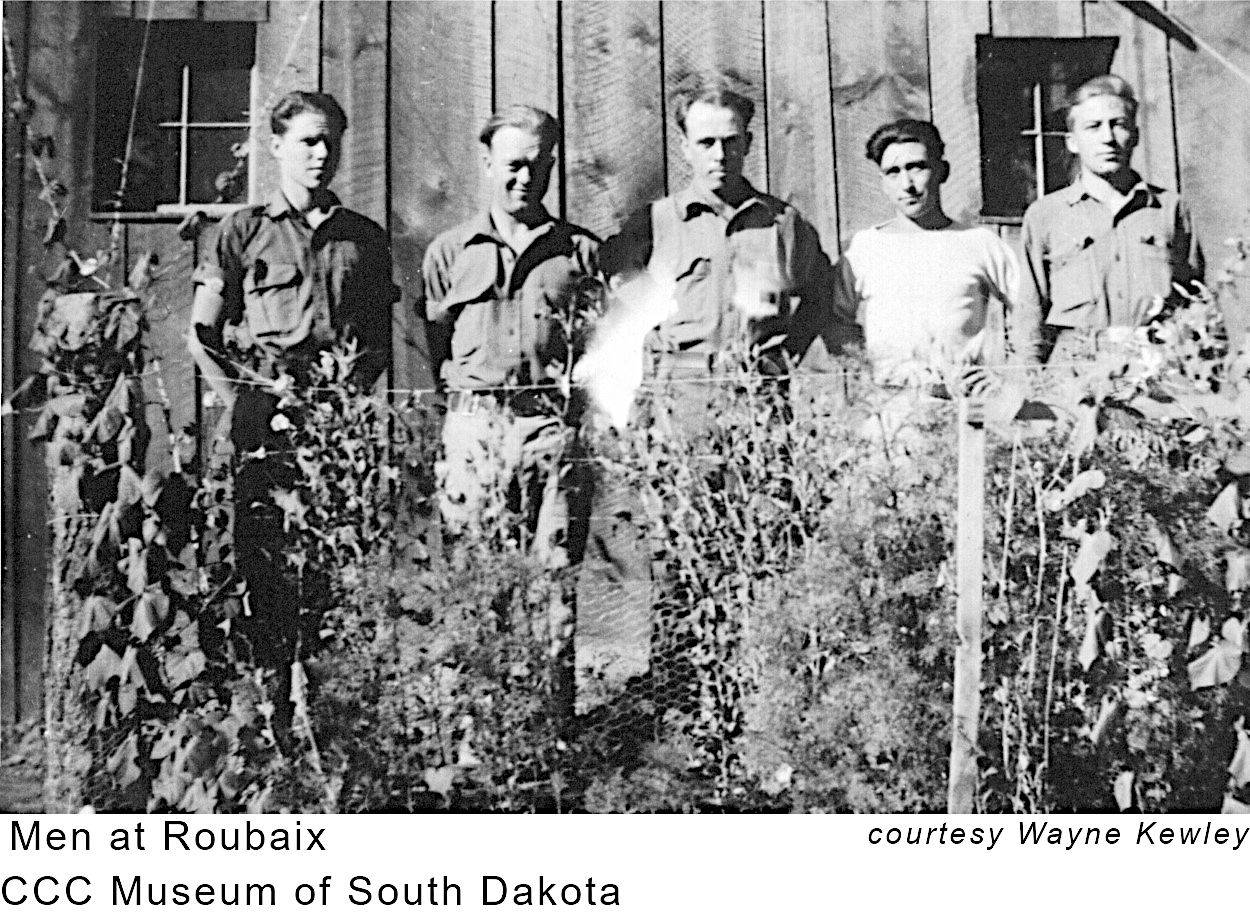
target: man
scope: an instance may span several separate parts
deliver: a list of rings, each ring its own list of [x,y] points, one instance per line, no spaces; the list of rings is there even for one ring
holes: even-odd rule
[[[645,270],[672,288],[675,307],[648,338],[647,374],[677,383],[671,389],[678,421],[707,422],[707,384],[680,383],[722,372],[728,354],[735,346],[753,348],[761,370],[780,372],[787,359],[800,359],[816,336],[834,331],[828,319],[833,272],[814,229],[788,203],[755,189],[742,173],[752,143],[753,101],[724,87],[712,86],[677,95],[674,109],[682,154],[692,172],[689,186],[633,214],[618,235],[605,244],[604,271],[626,283]]]
[[[589,494],[584,461],[577,458],[580,403],[567,393],[583,327],[600,308],[601,288],[598,278],[598,240],[590,232],[552,216],[542,202],[550,180],[561,129],[553,116],[538,109],[517,104],[494,114],[480,133],[486,205],[476,216],[434,238],[424,259],[425,303],[436,370],[449,398],[443,431],[444,459],[439,468],[441,511],[450,532],[490,530],[506,506],[525,515],[534,555],[551,571],[579,561],[584,547]],[[564,724],[571,720],[573,701],[573,603],[570,584],[551,604],[556,715]]]
[[[378,224],[342,206],[328,187],[334,177],[348,119],[331,95],[294,91],[283,97],[272,110],[270,151],[278,163],[279,184],[265,204],[246,207],[227,216],[202,246],[194,280],[189,351],[215,393],[231,411],[231,437],[238,463],[235,480],[235,544],[237,567],[247,583],[252,617],[240,621],[256,660],[276,672],[275,721],[284,734],[290,723],[290,668],[297,655],[299,601],[284,564],[282,514],[272,499],[274,489],[289,487],[296,475],[284,436],[271,426],[278,399],[253,375],[242,379],[225,353],[224,332],[228,329],[256,361],[262,376],[278,369],[301,377],[320,352],[338,337],[355,338],[359,351],[353,374],[361,387],[370,385],[387,366],[392,304],[398,297],[386,234]]]
[[[789,204],[753,187],[742,172],[752,144],[753,101],[723,86],[707,85],[676,95],[673,108],[683,156],[691,172],[688,186],[637,211],[605,246],[602,260],[616,294],[604,328],[630,323],[630,313],[650,327],[641,352],[615,353],[612,361],[643,361],[643,376],[665,385],[653,405],[652,434],[669,441],[698,435],[714,425],[718,378],[728,379],[744,355],[750,369],[777,376],[802,357],[818,334],[834,349],[840,345],[830,312],[834,273],[814,228]],[[649,491],[639,493],[608,479],[597,501],[595,540],[609,554],[621,580],[617,602],[622,631],[651,632],[651,646],[617,644],[622,653],[644,660],[650,653],[655,694],[661,703],[694,701],[680,636],[674,632],[684,608],[652,603],[651,581],[675,587],[680,575],[667,530],[666,509]],[[643,516],[650,518],[650,534],[641,534]]]
[[[1046,356],[1046,336],[1056,339],[1049,361],[1060,362],[1087,355],[1108,328],[1134,328],[1149,322],[1156,315],[1155,300],[1174,300],[1173,284],[1185,285],[1203,276],[1203,259],[1187,205],[1175,193],[1146,182],[1131,167],[1132,154],[1138,143],[1137,103],[1131,86],[1118,76],[1104,75],[1085,82],[1072,96],[1067,115],[1067,148],[1078,160],[1080,173],[1072,185],[1036,200],[1025,213],[1022,237],[1026,266],[1015,330],[1017,357],[1025,363],[1037,363]]]
[[[903,118],[878,128],[867,141],[866,155],[879,168],[882,190],[896,211],[893,219],[856,233],[839,264],[838,311],[853,315],[863,329],[866,350],[876,382],[888,386],[941,382],[947,375],[945,366],[980,365],[985,357],[987,317],[995,299],[1006,309],[1011,306],[1018,280],[1018,261],[1008,246],[990,229],[956,223],[944,212],[941,189],[950,172],[939,131],[930,122]]]

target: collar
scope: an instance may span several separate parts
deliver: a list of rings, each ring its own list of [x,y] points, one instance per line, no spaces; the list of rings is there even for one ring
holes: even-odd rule
[[[468,223],[468,236],[464,244],[468,245],[477,242],[491,242],[501,246],[506,244],[498,232],[493,222],[489,209],[483,209],[476,213]],[[548,213],[544,208],[545,220],[531,237],[530,243],[546,234],[555,225],[557,220]]]
[[[1163,192],[1162,188],[1150,184],[1134,172],[1137,180],[1125,196],[1125,202],[1132,201],[1140,195],[1144,197],[1148,206],[1160,206],[1159,196]],[[1088,198],[1100,203],[1085,187],[1082,177],[1079,177],[1067,188],[1062,191],[1066,204],[1073,206]]]
[[[683,221],[690,221],[702,212],[709,212],[719,216],[720,210],[706,196],[701,194],[692,183],[677,193],[676,202],[679,214]],[[763,196],[748,182],[743,179],[748,191],[748,196],[731,214],[730,218],[756,205],[766,205]]]
[[[297,215],[302,216],[292,205],[280,188],[276,188],[271,194],[266,207],[266,212],[272,219],[277,219],[287,215]],[[330,217],[343,207],[340,199],[331,191],[325,189],[323,199],[330,205],[327,207]]]

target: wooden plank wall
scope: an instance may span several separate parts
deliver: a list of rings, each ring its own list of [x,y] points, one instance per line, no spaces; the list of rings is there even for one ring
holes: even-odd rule
[[[395,320],[393,384],[399,387],[428,388],[432,382],[426,352],[424,323],[420,308],[422,290],[421,261],[425,249],[436,234],[467,218],[477,208],[479,173],[476,135],[493,108],[493,14],[489,4],[459,1],[443,3],[402,3],[391,5],[390,41],[390,177],[389,222],[398,280],[405,293]]]
[[[25,29],[12,37],[24,47],[25,93],[35,107],[27,135],[52,137],[56,155],[45,167],[49,178],[60,178],[71,192],[65,201],[68,227],[65,242],[78,251],[93,253],[109,246],[107,229],[90,222],[92,157],[91,135],[92,81],[96,51],[94,20],[97,11],[87,4],[36,3],[23,8]],[[4,697],[4,719],[32,715],[40,710],[44,627],[43,598],[47,570],[46,479],[42,448],[27,443],[31,416],[23,415],[13,424],[13,449],[5,451],[5,462],[12,461],[13,486],[4,493],[5,504],[13,513],[13,541],[6,541],[4,575],[17,601],[4,607],[4,616],[13,613],[12,629],[7,621],[4,631],[12,636],[14,678]],[[46,286],[44,277],[60,258],[47,256],[42,245],[49,209],[39,200],[40,186],[27,156],[21,192],[6,198],[6,213],[12,199],[20,199],[21,224],[20,261],[12,273],[6,268],[4,282],[14,290],[5,297],[4,334],[12,334],[14,380],[23,379],[39,364],[26,347],[37,319],[37,304]],[[7,4],[4,11],[6,30],[12,14]],[[18,164],[5,157],[6,170]]]
[[[1210,53],[1188,51],[1172,41],[1171,55],[1180,188],[1192,206],[1196,223],[1206,246],[1209,279],[1216,272],[1231,253],[1222,243],[1227,237],[1250,234],[1250,101],[1250,85],[1236,77]],[[1250,73],[1250,3],[1167,2],[1166,9],[1216,47],[1227,60],[1244,74]],[[1244,312],[1225,316],[1243,334],[1250,322],[1250,313]],[[1247,299],[1242,279],[1243,302]]]
[[[881,193],[876,166],[865,158],[865,142],[878,125],[903,116],[929,118],[927,11],[925,5],[897,1],[877,4],[832,4],[829,9],[832,64],[840,238],[844,247],[855,232],[888,218],[893,211]]]
[[[654,150],[664,147],[666,131],[661,60],[661,17],[658,3],[609,0],[589,0],[566,5],[562,16],[565,84],[575,88],[566,95],[564,110],[565,143],[566,207],[568,218],[606,238],[643,202],[665,194],[667,161]],[[639,142],[640,137],[655,138],[651,146]]]
[[[2,484],[4,496],[0,501],[2,512],[3,585],[0,612],[0,725],[11,725],[22,701],[17,673],[20,635],[19,616],[14,607],[28,604],[32,595],[22,593],[19,573],[18,548],[28,527],[18,522],[31,523],[19,506],[24,461],[16,458],[22,431],[16,417],[10,415],[2,420]],[[3,213],[3,348],[1,364],[3,372],[3,397],[8,399],[22,379],[23,343],[11,328],[16,318],[20,293],[18,278],[24,268],[24,194],[23,190],[25,134],[8,121],[3,132],[3,192],[5,203]],[[10,4],[3,9],[4,53],[19,82],[24,85],[27,59],[28,9],[22,4]],[[3,100],[6,112],[13,101],[15,87],[5,80]],[[33,607],[21,616],[21,624],[40,624]]]
[[[288,88],[323,88],[341,99],[351,122],[336,187],[347,203],[389,227],[403,300],[395,309],[395,387],[429,387],[425,329],[420,316],[421,258],[433,235],[471,216],[480,203],[479,129],[495,106],[520,101],[548,108],[563,121],[564,150],[548,200],[550,207],[607,238],[637,208],[686,182],[686,169],[669,103],[672,91],[702,75],[728,80],[757,103],[747,174],[758,187],[794,201],[820,232],[827,251],[834,257],[853,233],[890,216],[873,166],[864,158],[864,141],[879,123],[905,115],[933,118],[945,135],[953,173],[944,193],[956,218],[976,219],[981,203],[974,36],[1120,36],[1114,68],[1135,83],[1142,99],[1140,169],[1159,183],[1184,187],[1210,249],[1240,226],[1250,205],[1247,89],[1208,53],[1187,50],[1118,3],[1071,0],[1043,3],[996,0],[920,3],[761,2],[485,0],[427,3],[275,0],[266,4],[185,3],[187,16],[256,19],[258,85],[253,101],[257,148],[251,193],[261,200],[273,183],[266,108]],[[5,19],[29,93],[40,107],[38,130],[56,135],[79,217],[89,204],[91,75],[94,57],[91,22],[112,6],[139,16],[147,5],[37,2],[5,4]],[[43,470],[38,450],[23,446],[12,421],[7,428],[5,499],[4,720],[36,709],[42,631]],[[29,177],[19,194],[11,134],[6,131],[5,182],[6,202],[5,390],[33,367],[24,350],[41,286],[38,257],[43,211]],[[162,350],[179,422],[196,414],[195,382],[182,348],[194,247],[175,240],[169,223],[128,228],[127,256],[156,248],[166,269],[152,336]],[[1250,69],[1242,36],[1250,32],[1250,3],[1168,2],[1165,7],[1200,32],[1238,65]],[[72,237],[84,250],[94,250],[100,229],[79,218]],[[178,15],[178,3],[161,3],[158,16]]]

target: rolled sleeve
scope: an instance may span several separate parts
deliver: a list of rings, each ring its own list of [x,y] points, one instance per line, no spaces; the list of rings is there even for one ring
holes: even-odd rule
[[[444,239],[436,239],[427,249],[423,261],[423,295],[426,317],[431,323],[449,323],[452,319],[451,306],[446,303],[451,286],[451,249]]]
[[[200,248],[198,262],[192,274],[193,285],[206,287],[209,291],[221,295],[224,303],[223,314],[227,323],[239,322],[243,315],[243,241],[237,217],[227,217],[214,228]]]

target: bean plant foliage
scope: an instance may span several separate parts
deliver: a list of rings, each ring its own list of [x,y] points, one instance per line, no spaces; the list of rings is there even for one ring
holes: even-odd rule
[[[985,716],[981,744],[986,808],[1029,812],[1053,809],[1246,809],[1246,716],[1250,706],[1250,672],[1244,664],[1250,532],[1247,528],[1250,403],[1250,361],[1245,348],[1230,352],[1216,301],[1239,308],[1235,279],[1245,268],[1245,243],[1233,240],[1234,256],[1213,293],[1191,297],[1170,315],[1103,354],[1082,373],[1051,383],[1040,395],[1061,420],[1002,426],[989,491],[997,510],[989,518],[989,595]],[[1001,393],[1000,417],[1022,402],[1022,390]]]
[[[13,402],[39,411],[32,433],[47,444],[53,539],[44,799],[49,807],[205,811],[433,809],[902,811],[941,809],[945,800],[954,649],[955,401],[926,391],[877,391],[853,357],[831,374],[762,378],[745,357],[709,388],[706,424],[676,431],[661,421],[673,391],[649,386],[629,430],[597,429],[564,397],[568,447],[540,471],[567,476],[591,460],[599,476],[622,480],[639,498],[631,519],[652,560],[647,669],[562,720],[555,696],[551,603],[578,590],[580,569],[540,567],[531,554],[525,497],[501,485],[487,525],[450,535],[436,511],[439,411],[429,400],[389,398],[354,385],[355,348],[345,340],[296,372],[266,363],[257,351],[231,350],[243,378],[272,398],[266,420],[290,472],[273,496],[286,531],[283,569],[302,602],[292,732],[275,732],[273,673],[253,664],[243,622],[260,610],[234,564],[232,486],[238,465],[275,454],[235,454],[221,435],[191,463],[178,445],[153,459],[147,417],[161,367],[147,347],[147,267],[111,283],[112,254],[83,260],[50,228],[48,250],[60,252],[31,342],[43,365]],[[1246,663],[1250,569],[1250,356],[1229,346],[1220,309],[1244,307],[1245,242],[1233,240],[1231,264],[1215,284],[1069,372],[992,372],[987,408],[986,607],[978,804],[983,811],[1250,809],[1250,663]],[[563,329],[571,341],[586,329],[580,316]],[[61,191],[47,185],[56,225]]]

